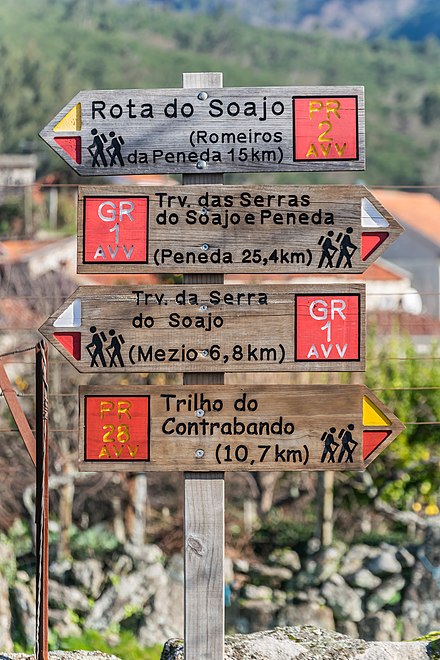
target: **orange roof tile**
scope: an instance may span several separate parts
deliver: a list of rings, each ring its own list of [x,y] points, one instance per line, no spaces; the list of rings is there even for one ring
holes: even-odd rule
[[[373,312],[368,312],[368,323],[370,327],[374,325],[380,334],[391,334],[397,332],[405,332],[413,336],[431,336],[438,337],[440,333],[440,320],[434,318],[425,314],[411,314],[407,312],[394,312],[378,310]]]
[[[47,247],[56,242],[60,239],[56,239],[40,240],[6,240],[0,242],[0,261],[4,263],[7,262],[16,262],[21,260],[24,256],[29,255],[33,252],[42,248]]]
[[[9,329],[9,330],[18,329],[36,329],[44,319],[44,315],[39,314],[31,310],[26,304],[26,303],[17,298],[7,297],[3,297],[0,312],[0,330]]]
[[[428,238],[435,243],[440,245],[440,201],[428,193],[416,193],[391,190],[371,190],[372,194],[376,197],[391,214]]]

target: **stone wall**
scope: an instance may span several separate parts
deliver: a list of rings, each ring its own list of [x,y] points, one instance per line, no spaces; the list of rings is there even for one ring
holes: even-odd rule
[[[440,629],[440,525],[427,529],[425,543],[417,547],[399,547],[383,542],[378,548],[358,543],[349,547],[342,543],[335,543],[332,547],[319,551],[311,550],[302,557],[288,548],[273,552],[265,564],[240,560],[232,561],[231,607],[227,609],[227,622],[230,628],[246,633],[282,626],[311,624],[367,640],[396,641],[415,638]]]
[[[400,547],[385,543],[378,547],[357,544],[350,547],[338,542],[326,550],[314,551],[312,547],[301,557],[289,548],[277,549],[265,563],[243,560],[227,561],[226,590],[226,622],[230,632],[250,633],[286,626],[311,625],[366,640],[396,642],[405,639],[412,639],[440,629],[440,525],[428,528],[424,544],[417,547]],[[156,545],[147,545],[140,548],[127,544],[118,555],[104,561],[89,559],[51,563],[49,589],[49,620],[51,628],[60,638],[80,636],[84,629],[95,629],[114,642],[119,629],[127,628],[133,631],[141,645],[149,647],[183,635],[183,559],[179,554],[167,559]],[[0,631],[1,651],[12,651],[12,629],[32,648],[35,634],[35,580],[23,570],[17,571],[11,549],[3,545],[0,549]]]

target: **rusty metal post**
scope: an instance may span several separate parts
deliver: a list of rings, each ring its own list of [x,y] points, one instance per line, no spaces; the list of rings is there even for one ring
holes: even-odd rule
[[[48,350],[46,341],[41,341],[36,347],[36,501],[35,505],[36,525],[36,629],[35,656],[36,660],[48,660],[48,587],[49,553],[48,525],[49,519],[49,498],[48,477],[49,473],[48,446]]]

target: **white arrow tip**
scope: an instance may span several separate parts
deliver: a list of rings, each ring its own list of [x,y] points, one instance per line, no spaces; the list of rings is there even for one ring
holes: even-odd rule
[[[376,228],[379,227],[383,228],[389,226],[389,223],[386,219],[374,206],[370,201],[370,200],[365,197],[362,200],[362,206],[361,223],[362,227],[372,227]]]
[[[65,327],[69,328],[81,326],[81,299],[75,299],[71,304],[53,323],[53,327]]]

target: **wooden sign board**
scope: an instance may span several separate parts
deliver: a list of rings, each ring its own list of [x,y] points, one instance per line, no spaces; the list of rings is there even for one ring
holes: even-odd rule
[[[402,228],[364,186],[204,186],[177,187],[80,187],[78,205],[78,273],[125,273],[204,272],[240,273],[362,273],[401,234]]]
[[[365,166],[365,116],[363,87],[332,86],[306,87],[119,90],[103,90],[83,91],[73,98],[39,134],[79,175],[107,176],[153,173],[196,173],[363,170]]]
[[[127,372],[294,371],[361,371],[365,369],[365,286],[361,284],[329,285],[311,285],[248,286],[244,285],[177,285],[141,287],[79,287],[39,330],[81,373]]]
[[[363,470],[385,449],[404,427],[391,411],[363,386],[255,386],[181,386],[104,387],[80,387],[80,470],[198,471],[331,470]]]

